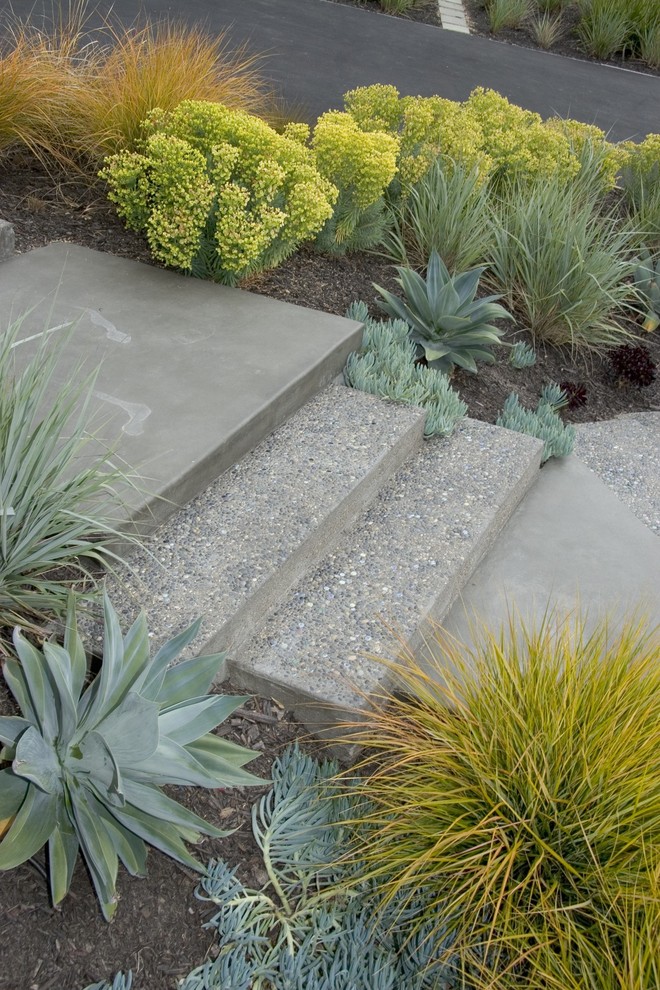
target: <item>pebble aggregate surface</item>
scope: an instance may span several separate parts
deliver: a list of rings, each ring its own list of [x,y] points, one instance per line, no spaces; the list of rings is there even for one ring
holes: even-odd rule
[[[231,661],[232,679],[243,680],[248,688],[263,690],[267,684],[275,684],[287,700],[297,697],[350,707],[359,702],[360,693],[370,694],[384,677],[384,667],[371,657],[396,658],[399,637],[408,642],[420,641],[426,618],[442,619],[466,580],[538,472],[541,444],[532,438],[477,421],[467,419],[451,438],[433,438],[401,468],[354,527],[269,618],[267,626]]]
[[[130,622],[146,602],[155,645],[171,637],[199,614],[204,617],[202,632],[190,648],[193,652],[219,636],[212,649],[226,649],[235,632],[247,638],[246,629],[261,620],[261,612],[271,607],[273,594],[278,597],[300,578],[289,562],[298,554],[305,570],[316,562],[346,524],[346,512],[358,515],[408,454],[421,444],[424,416],[420,410],[384,402],[372,396],[334,384],[322,391],[269,437],[159,528],[143,550],[131,557],[131,573],[123,577],[128,594],[114,596],[122,601],[121,620]],[[252,601],[252,615],[246,611]]]
[[[397,657],[400,641],[419,642],[427,618],[441,619],[537,474],[541,442],[480,421],[467,419],[451,437],[421,441],[421,413],[334,384],[325,389],[266,440],[161,527],[145,552],[133,559],[132,598],[125,599],[125,620],[146,606],[157,643],[169,638],[197,615],[205,615],[204,626],[189,652],[233,646],[221,641],[237,613],[243,640],[229,652],[229,672],[238,685],[278,698],[295,709],[309,726],[331,720],[320,707],[311,715],[310,702],[352,708],[381,684],[386,672],[380,660]],[[655,533],[660,535],[660,413],[635,413],[609,421],[578,425],[575,454]],[[325,516],[332,514],[376,464],[381,466],[351,520],[331,525],[322,553],[299,549],[314,541]],[[287,569],[290,556],[302,553],[302,566],[295,580]],[[404,457],[382,466],[400,443],[408,444]],[[269,582],[277,589],[265,603],[259,599],[260,587]],[[246,618],[246,604],[256,595],[256,614]]]
[[[636,516],[660,537],[660,411],[626,414],[611,420],[582,424],[576,427],[575,455],[600,477],[603,481]]]

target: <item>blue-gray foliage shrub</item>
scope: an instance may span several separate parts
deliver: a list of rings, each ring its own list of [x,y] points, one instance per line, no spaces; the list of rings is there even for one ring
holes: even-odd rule
[[[424,928],[411,937],[410,917],[423,905],[394,902],[381,909],[375,883],[353,883],[359,865],[346,866],[344,857],[350,834],[347,821],[355,815],[357,798],[348,797],[335,781],[339,765],[330,761],[319,763],[293,745],[273,765],[273,788],[253,807],[253,832],[262,852],[269,882],[260,890],[247,889],[224,862],[212,862],[196,896],[217,906],[209,925],[217,934],[217,957],[196,968],[180,985],[179,990],[353,990],[458,990],[460,982],[449,938],[426,938]]]
[[[466,414],[468,408],[450,384],[447,375],[435,369],[416,364],[417,347],[410,338],[408,324],[402,320],[376,321],[369,317],[366,303],[360,302],[351,304],[346,314],[347,318],[364,322],[362,349],[349,355],[344,372],[345,383],[351,387],[389,399],[426,410],[425,435],[450,435]]]
[[[568,401],[566,394],[556,383],[551,383],[543,388],[536,410],[530,410],[521,405],[518,394],[511,392],[505,401],[502,413],[497,418],[497,425],[538,438],[544,442],[542,463],[552,457],[568,456],[573,450],[576,434],[574,426],[564,424],[557,412],[558,408],[566,405]]]

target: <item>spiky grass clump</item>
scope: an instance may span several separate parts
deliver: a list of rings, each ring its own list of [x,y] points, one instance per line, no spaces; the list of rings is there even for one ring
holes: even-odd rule
[[[46,334],[32,357],[19,366],[15,359],[21,320],[0,335],[0,627],[43,623],[45,617],[65,613],[70,592],[90,594],[94,586],[91,568],[118,560],[110,548],[110,541],[118,536],[115,528],[122,503],[117,491],[130,480],[113,462],[112,453],[97,446],[90,431],[89,415],[95,375],[85,378],[80,369],[72,369],[68,383],[58,389],[55,371],[62,357],[62,345],[53,345]]]
[[[490,26],[491,32],[496,33],[506,28],[517,28],[528,15],[530,8],[530,0],[488,0],[486,7]]]
[[[648,939],[659,919],[660,835],[660,639],[658,631],[632,620],[615,634],[604,621],[589,633],[580,619],[545,619],[536,631],[512,623],[498,636],[485,633],[479,647],[467,652],[438,633],[432,662],[420,663],[409,657],[391,666],[393,688],[363,715],[355,737],[371,750],[362,787],[372,807],[356,824],[358,853],[368,876],[381,882],[385,902],[405,892],[411,900],[423,893],[432,899],[423,921],[455,930],[469,986],[534,990],[577,990],[588,986],[606,990],[645,990],[659,985],[660,967],[656,941]]]
[[[547,50],[553,47],[563,34],[563,24],[561,15],[553,15],[549,13],[540,13],[529,22],[529,27],[533,37],[537,44],[542,48]]]
[[[629,286],[627,280],[633,273],[631,250],[635,241],[633,233],[619,222],[615,215],[603,214],[595,182],[565,184],[557,178],[525,184],[512,182],[505,189],[495,217],[494,246],[488,276],[496,290],[503,293],[509,307],[529,329],[536,341],[541,340],[553,345],[595,351],[620,343],[630,335],[616,318],[616,310],[628,307]]]
[[[490,220],[490,201],[489,188],[477,169],[468,169],[459,163],[438,159],[423,178],[409,189],[399,205],[390,210],[391,226],[383,240],[383,252],[398,264],[408,265],[417,269],[424,269],[433,250],[439,253],[450,272],[464,271],[481,263],[487,258],[492,240]]]
[[[111,35],[103,60],[82,65],[74,86],[70,90],[70,102],[63,126],[66,144],[78,153],[100,162],[103,157],[124,149],[133,149],[142,134],[142,125],[149,112],[157,108],[168,112],[185,100],[205,100],[252,112],[263,110],[267,104],[267,90],[257,71],[258,56],[249,55],[245,49],[230,50],[225,34],[212,36],[201,29],[168,22],[128,28],[105,28]]]
[[[62,73],[62,65],[49,56],[48,51],[40,48],[33,37],[24,32],[16,34],[11,49],[0,55],[0,153],[15,146],[24,146],[40,158],[52,155],[54,149],[53,128],[53,118],[58,115],[62,102],[66,76]]]

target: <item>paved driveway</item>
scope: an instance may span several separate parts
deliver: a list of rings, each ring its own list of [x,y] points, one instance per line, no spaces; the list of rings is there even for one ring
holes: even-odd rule
[[[476,36],[467,36],[322,0],[182,0],[177,4],[162,0],[142,0],[142,9],[152,16],[171,16],[204,23],[216,30],[227,28],[233,41],[247,41],[255,51],[269,53],[264,70],[289,102],[303,108],[310,119],[329,108],[341,106],[343,92],[353,87],[378,82],[393,83],[405,94],[439,95],[463,101],[476,85],[494,88],[518,104],[546,115],[556,113],[595,123],[611,132],[612,139],[641,138],[647,133],[660,131],[660,78],[503,44]],[[128,23],[134,19],[137,5],[131,0],[101,0],[97,5],[102,12],[111,9]],[[12,0],[13,11],[24,17],[32,10],[51,10],[51,0]],[[11,4],[2,0],[0,7],[7,11]]]

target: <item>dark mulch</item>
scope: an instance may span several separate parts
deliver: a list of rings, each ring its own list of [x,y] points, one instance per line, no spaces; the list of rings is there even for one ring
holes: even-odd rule
[[[135,990],[174,990],[177,980],[213,952],[212,939],[200,926],[213,912],[193,897],[197,877],[156,852],[150,854],[148,879],[134,880],[122,873],[119,880],[120,904],[114,923],[107,925],[100,916],[90,882],[81,864],[78,868],[70,895],[57,912],[49,904],[42,859],[3,875],[0,884],[0,934],[4,947],[4,961],[0,971],[0,990],[79,990],[92,980],[106,978],[119,969],[132,968],[136,975]],[[91,188],[80,181],[50,176],[29,158],[17,155],[0,167],[0,216],[15,225],[17,251],[24,252],[56,240],[64,240],[152,264],[144,239],[125,230],[98,188]],[[457,372],[454,381],[474,417],[493,422],[509,391],[517,390],[525,402],[536,404],[541,386],[550,380],[586,383],[588,405],[565,415],[573,422],[606,418],[625,412],[660,408],[660,381],[644,390],[618,384],[606,359],[573,362],[568,355],[546,348],[533,368],[516,372],[505,362],[484,368],[475,376]],[[245,288],[303,306],[342,315],[351,300],[366,299],[375,312],[373,282],[395,289],[393,268],[381,258],[366,254],[331,260],[305,248],[277,269],[253,279]],[[218,841],[206,840],[198,852],[203,861],[215,855],[239,865],[243,881],[259,886],[265,881],[258,850],[250,834],[249,810],[257,795],[254,791],[207,792],[195,788],[183,794],[182,800],[205,818],[224,827],[240,827],[232,837]],[[269,699],[255,698],[227,725],[231,738],[262,753],[252,769],[266,778],[273,758],[289,742],[301,736],[302,728]],[[660,364],[660,333],[644,339]],[[7,698],[0,687],[0,712],[7,711]]]

